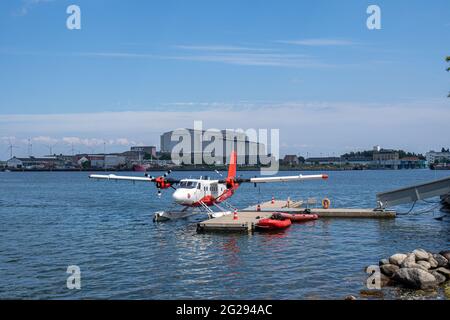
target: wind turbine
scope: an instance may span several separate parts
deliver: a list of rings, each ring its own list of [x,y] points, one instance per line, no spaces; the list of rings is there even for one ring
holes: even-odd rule
[[[53,154],[53,148],[59,143],[56,143],[52,145],[45,145],[49,150],[49,156],[52,156]]]
[[[10,151],[10,159],[13,158],[13,149],[16,148],[18,149],[19,148],[18,146],[14,146],[11,141],[11,139],[9,139],[9,145],[7,149],[8,150]]]

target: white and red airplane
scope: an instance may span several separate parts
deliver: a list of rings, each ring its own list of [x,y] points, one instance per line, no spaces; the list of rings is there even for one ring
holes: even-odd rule
[[[231,197],[242,183],[260,183],[283,182],[323,179],[329,178],[326,174],[310,175],[281,176],[277,177],[241,178],[236,176],[237,153],[232,150],[228,172],[228,176],[224,179],[214,180],[207,178],[200,177],[199,179],[183,179],[179,180],[168,177],[171,172],[170,170],[162,176],[156,177],[149,176],[145,173],[145,177],[127,176],[118,176],[114,174],[104,175],[92,174],[88,178],[98,179],[149,182],[155,183],[158,190],[158,195],[161,196],[161,190],[172,188],[175,190],[172,196],[175,204],[185,207],[180,211],[160,211],[155,213],[155,221],[172,219],[185,217],[194,213],[193,208],[203,209],[211,217],[215,217],[226,214],[232,213],[232,211],[226,211],[218,204],[225,204],[229,207],[232,207],[225,201]],[[209,208],[213,206],[219,208],[221,212],[214,212]]]

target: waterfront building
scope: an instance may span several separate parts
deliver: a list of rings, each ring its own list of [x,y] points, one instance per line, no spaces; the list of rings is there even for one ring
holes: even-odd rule
[[[395,150],[389,149],[383,149],[378,147],[380,146],[375,146],[374,149],[373,155],[372,168],[383,169],[398,169],[400,164],[399,157],[399,152]]]
[[[430,151],[426,153],[426,159],[429,165],[437,163],[450,163],[450,152],[440,152]]]
[[[285,155],[285,156],[282,161],[282,164],[289,165],[299,165],[300,161],[299,162],[299,157],[296,155]]]
[[[103,169],[115,169],[126,164],[126,158],[123,156],[111,154],[96,154],[94,155],[88,155],[85,157],[89,162],[90,160],[90,167],[92,168]]]
[[[310,157],[312,158],[308,158],[305,160],[305,164],[312,165],[337,165],[342,163],[342,159],[339,157]]]
[[[56,157],[45,157],[39,158],[35,157],[21,158],[13,157],[6,162],[6,167],[13,169],[55,169],[64,168],[64,162]]]
[[[150,155],[154,158],[156,157],[156,147],[154,146],[134,146],[129,150],[132,152],[142,153],[142,157],[144,157],[145,154],[149,154]]]
[[[371,157],[357,156],[353,156],[351,157],[342,157],[342,162],[346,164],[349,164],[363,166],[367,166],[371,164],[373,160]]]
[[[399,160],[398,169],[422,169],[426,168],[426,160],[420,159],[417,157],[404,157]]]

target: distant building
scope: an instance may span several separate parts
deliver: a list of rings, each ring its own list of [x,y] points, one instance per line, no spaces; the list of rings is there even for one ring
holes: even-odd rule
[[[105,155],[101,154],[102,155],[88,155],[85,157],[89,162],[90,160],[90,168],[105,169],[113,169],[117,168],[126,164],[126,158],[123,156],[116,155],[110,154]]]
[[[398,169],[421,169],[426,168],[426,161],[424,160],[422,160],[417,157],[403,157],[405,158],[401,158],[399,161]]]
[[[300,163],[299,159],[297,155],[285,155],[284,159],[282,161],[283,164],[288,165],[298,165]]]
[[[429,165],[437,163],[450,163],[450,152],[440,152],[430,151],[426,153],[426,159]]]
[[[13,157],[6,162],[6,167],[13,169],[47,169],[64,168],[64,162],[56,157],[48,157],[38,158],[34,157],[22,158]]]
[[[142,155],[149,154],[154,158],[156,157],[156,147],[154,146],[134,146],[129,150],[132,152],[138,152],[144,154]]]
[[[350,157],[343,157],[342,160],[343,163],[357,165],[366,166],[371,164],[373,160],[372,157],[357,156],[354,156]]]
[[[374,151],[373,156],[373,160],[376,161],[382,161],[395,160],[399,160],[399,155],[398,151],[390,149],[381,149],[378,151]]]
[[[378,148],[378,146],[377,145],[376,150],[374,146],[374,148],[372,166],[373,168],[382,169],[399,169],[400,164],[399,159],[399,155],[398,151],[390,149],[386,149]]]
[[[310,157],[312,158],[308,158],[305,160],[305,164],[314,165],[333,165],[340,164],[342,163],[342,159],[339,157]]]
[[[222,143],[220,150],[214,150],[214,152],[208,149],[215,142],[215,137],[207,137],[212,139],[206,139],[204,136],[206,131],[190,129],[185,129],[189,135],[190,145],[191,163],[194,163],[194,158],[202,157],[205,152],[209,153],[218,160],[219,164],[225,164],[229,163],[229,153],[232,149],[236,151],[238,156],[237,163],[242,165],[255,164],[259,164],[260,160],[258,156],[261,152],[263,156],[267,155],[266,145],[257,142],[251,141],[249,137],[243,132],[232,132],[231,134],[225,130],[216,131],[215,134],[221,137]],[[174,131],[170,131],[162,134],[160,138],[161,150],[160,150],[162,154],[170,154],[174,149],[184,138],[172,140]],[[196,148],[201,150],[201,154],[194,152]]]

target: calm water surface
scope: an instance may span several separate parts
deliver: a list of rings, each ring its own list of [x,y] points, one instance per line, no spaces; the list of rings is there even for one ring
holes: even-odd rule
[[[199,216],[177,221],[157,224],[152,222],[153,212],[169,207],[171,192],[164,192],[161,199],[157,198],[154,186],[145,183],[139,184],[88,180],[87,173],[0,173],[0,298],[65,299],[103,298],[112,299],[194,299],[198,298],[229,299],[340,299],[349,294],[358,295],[365,282],[364,267],[396,252],[412,250],[419,247],[434,251],[450,248],[450,218],[439,221],[432,218],[441,214],[437,211],[419,215],[401,216],[394,220],[323,219],[312,223],[294,225],[286,231],[278,234],[196,234],[196,223],[205,217]],[[329,181],[315,181],[300,183],[264,185],[259,189],[249,185],[242,186],[230,201],[242,208],[274,197],[298,199],[329,197],[335,207],[375,207],[375,193],[445,176],[450,173],[426,170],[400,171],[369,171],[331,172]],[[81,290],[67,290],[67,265],[78,265],[81,269]],[[408,293],[389,290],[384,292],[386,298],[404,297]],[[173,177],[200,176],[201,172],[175,173]],[[444,298],[442,291],[431,294],[431,298]],[[396,208],[406,212],[410,205]],[[254,176],[252,172],[240,172],[245,176]],[[433,205],[425,204],[415,208],[422,209]]]

